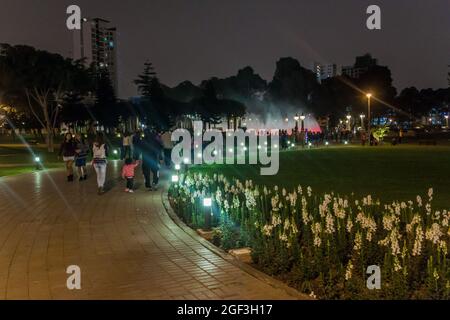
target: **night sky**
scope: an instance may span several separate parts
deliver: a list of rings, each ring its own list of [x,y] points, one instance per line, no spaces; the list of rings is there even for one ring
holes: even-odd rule
[[[394,84],[399,90],[408,86],[440,88],[447,86],[447,67],[450,63],[450,0],[379,0],[375,1],[357,0],[212,0],[65,0],[0,0],[0,42],[31,45],[70,56],[72,44],[71,32],[66,29],[66,7],[71,4],[80,5],[84,16],[110,19],[119,30],[119,66],[121,97],[137,95],[132,81],[141,70],[146,58],[153,62],[162,82],[172,87],[185,79],[197,83],[212,76],[224,77],[236,74],[239,68],[250,65],[265,79],[271,80],[276,62],[280,57],[289,56],[297,58],[304,67],[311,68],[313,61],[343,65],[353,65],[355,56],[369,52],[379,59],[380,64],[389,66],[393,74]],[[380,5],[382,12],[382,31],[369,31],[366,27],[366,8],[372,4]]]

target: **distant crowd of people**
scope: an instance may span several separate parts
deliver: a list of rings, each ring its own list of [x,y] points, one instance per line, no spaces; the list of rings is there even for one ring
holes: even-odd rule
[[[134,181],[136,174],[136,168],[141,166],[145,184],[145,188],[149,190],[157,190],[159,181],[160,167],[160,161],[163,161],[167,167],[171,167],[171,153],[172,145],[170,132],[161,133],[154,130],[147,129],[143,131],[138,130],[133,135],[126,131],[121,137],[121,146],[120,159],[124,161],[121,174],[126,183],[125,192],[134,193]],[[74,170],[76,167],[77,177],[80,182],[84,181],[88,178],[87,169],[87,159],[90,153],[92,156],[91,164],[96,173],[98,190],[99,195],[104,194],[109,152],[108,145],[105,140],[105,136],[102,132],[98,132],[91,143],[87,142],[84,136],[80,134],[67,133],[61,145],[59,155],[63,160],[65,164],[68,183],[75,181]]]

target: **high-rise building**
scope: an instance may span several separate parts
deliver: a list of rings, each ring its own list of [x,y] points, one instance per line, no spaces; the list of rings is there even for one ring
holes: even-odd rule
[[[358,79],[361,75],[365,73],[372,67],[378,65],[378,61],[369,54],[364,54],[366,55],[356,57],[355,64],[352,66],[343,66],[342,69],[342,74],[347,76],[351,78]]]
[[[338,75],[338,69],[336,64],[321,64],[316,62],[315,64],[314,62],[313,70],[316,75],[317,80],[320,84],[322,80],[323,80],[334,77]]]
[[[81,30],[75,30],[73,40],[73,59],[77,60],[81,59],[85,59],[86,66],[93,64],[97,72],[107,71],[111,80],[117,96],[118,94],[118,80],[117,57],[117,32],[116,28],[111,26],[109,21],[98,18],[91,19],[83,19]]]

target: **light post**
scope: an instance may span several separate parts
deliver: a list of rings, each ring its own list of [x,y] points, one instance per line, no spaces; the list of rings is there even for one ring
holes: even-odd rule
[[[351,131],[351,117],[352,119],[351,115],[348,115],[346,116],[347,120],[347,127],[348,131]]]
[[[36,170],[42,170],[42,164],[40,156],[35,156],[35,159],[34,159],[36,167]]]
[[[371,99],[372,95],[371,93],[367,93],[366,96],[368,99],[368,129],[369,141],[369,145],[371,142]]]
[[[361,121],[361,128],[363,132],[364,130],[365,125],[364,127],[364,121],[365,115],[363,114],[360,115]]]
[[[295,135],[294,134],[295,142],[297,142],[299,141],[298,131],[299,133],[299,120],[300,118],[298,114],[296,114],[294,118],[296,124],[295,127],[294,131]]]
[[[299,122],[298,122],[300,118],[298,114],[296,114],[294,118],[295,122],[296,122],[295,131],[298,132],[299,126]]]
[[[304,122],[306,118],[306,117],[303,113],[300,117],[301,123],[301,130],[303,133],[305,129],[304,126]]]
[[[448,114],[443,117],[446,119],[446,127],[448,130],[449,126],[449,115]]]
[[[212,198],[204,198],[203,201],[203,205],[205,209],[205,228],[206,230],[210,230],[211,228],[211,219],[213,214],[212,211]]]

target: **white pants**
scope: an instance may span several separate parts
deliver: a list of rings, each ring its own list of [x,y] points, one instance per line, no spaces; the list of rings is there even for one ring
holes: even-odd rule
[[[106,163],[97,163],[99,164],[94,164],[94,168],[96,172],[97,178],[98,187],[101,188],[99,187],[103,188],[105,183],[106,175],[106,171],[107,167]]]

